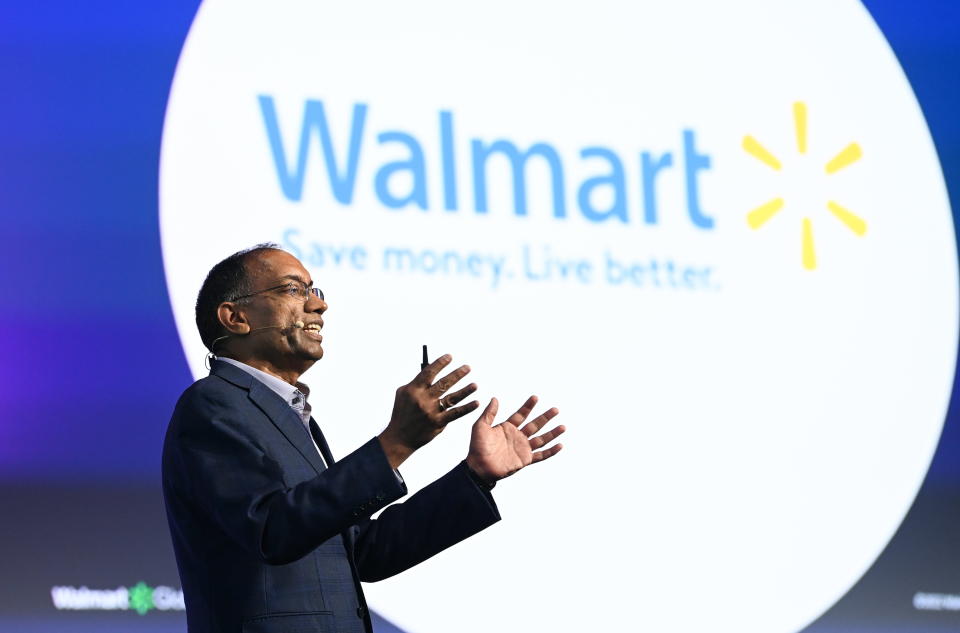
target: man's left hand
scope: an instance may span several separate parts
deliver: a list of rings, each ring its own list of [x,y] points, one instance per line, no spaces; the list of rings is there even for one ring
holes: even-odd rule
[[[530,396],[520,409],[504,421],[494,426],[494,421],[498,408],[498,401],[493,398],[473,426],[467,461],[467,465],[483,480],[491,484],[510,475],[531,464],[550,458],[562,449],[562,443],[546,448],[542,448],[565,431],[565,427],[561,425],[538,436],[537,432],[560,412],[557,408],[552,408],[525,424],[524,423],[538,401],[537,396]]]

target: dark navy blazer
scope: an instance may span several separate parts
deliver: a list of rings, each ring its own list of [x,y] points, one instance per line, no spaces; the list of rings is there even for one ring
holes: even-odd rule
[[[179,399],[167,431],[163,453],[163,488],[169,524],[186,601],[188,626],[190,633],[334,633],[369,633],[372,629],[359,581],[377,581],[402,571],[500,520],[492,496],[474,482],[463,463],[404,502],[387,508],[375,521],[369,516],[406,494],[406,487],[396,476],[376,438],[336,462],[321,434],[314,437],[328,466],[321,460],[301,419],[281,397],[246,372],[227,363],[214,361],[210,376],[195,382]]]

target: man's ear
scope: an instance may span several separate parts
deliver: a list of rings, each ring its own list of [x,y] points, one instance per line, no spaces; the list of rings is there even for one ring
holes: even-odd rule
[[[240,306],[233,302],[223,302],[218,306],[217,313],[218,319],[223,327],[231,334],[240,335],[248,334],[251,329],[244,312]]]

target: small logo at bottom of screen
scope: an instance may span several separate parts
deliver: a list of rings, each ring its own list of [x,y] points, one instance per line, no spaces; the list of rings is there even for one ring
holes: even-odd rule
[[[85,586],[78,587],[70,586],[55,586],[51,588],[51,596],[54,607],[58,610],[83,611],[135,611],[142,616],[153,610],[162,611],[185,611],[183,590],[161,585],[152,587],[145,582],[141,581],[130,587],[118,587],[114,589],[92,589]]]

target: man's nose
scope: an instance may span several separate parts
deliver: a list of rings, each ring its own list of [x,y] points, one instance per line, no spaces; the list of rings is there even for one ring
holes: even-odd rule
[[[305,312],[317,312],[321,314],[327,310],[328,306],[325,300],[315,295],[310,294],[307,301],[304,306]]]

